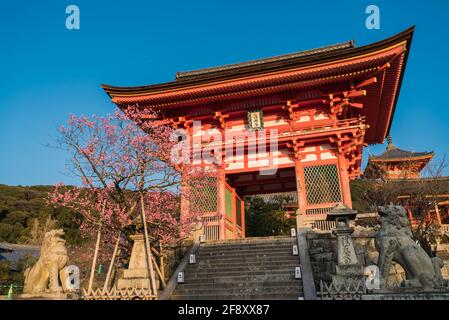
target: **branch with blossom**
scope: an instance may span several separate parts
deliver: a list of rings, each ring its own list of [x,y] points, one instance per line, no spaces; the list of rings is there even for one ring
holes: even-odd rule
[[[188,214],[180,215],[180,201],[181,181],[188,181],[189,185],[197,190],[206,186],[209,177],[216,175],[216,170],[187,164],[175,165],[170,162],[171,151],[177,141],[172,138],[176,130],[160,117],[159,113],[147,108],[134,107],[127,108],[126,112],[116,111],[113,115],[101,116],[70,116],[68,125],[60,127],[60,147],[70,152],[69,171],[80,179],[80,187],[63,188],[60,184],[49,197],[50,204],[69,207],[81,213],[84,217],[83,230],[87,232],[102,223],[106,230],[114,231],[121,230],[128,233],[138,219],[140,195],[143,195],[146,212],[146,218],[150,231],[152,242],[173,245],[188,236],[198,221],[201,213],[191,209]],[[188,199],[190,195],[189,190],[183,190],[183,197]]]

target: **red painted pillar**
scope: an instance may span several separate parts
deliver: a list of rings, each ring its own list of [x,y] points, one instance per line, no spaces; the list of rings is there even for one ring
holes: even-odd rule
[[[345,155],[339,154],[338,157],[338,165],[339,169],[340,183],[343,201],[344,204],[349,207],[352,208],[352,202],[350,188],[349,179],[347,169],[346,160],[344,156]]]
[[[220,169],[218,176],[217,182],[218,184],[217,188],[218,214],[220,216],[219,225],[219,238],[220,240],[225,239],[225,221],[226,217],[225,208],[225,174],[224,169]]]
[[[190,206],[190,196],[191,198],[190,192],[190,188],[187,180],[183,175],[181,178],[181,201],[180,206],[181,216],[185,216],[189,214]],[[194,235],[192,234],[192,236],[196,236]]]
[[[241,220],[242,236],[243,240],[245,237],[245,207],[244,198],[242,198],[241,201]]]
[[[236,194],[235,189],[231,187],[232,193],[232,211],[233,229],[233,238],[235,239],[239,238],[237,236],[237,225],[236,206]]]
[[[302,167],[301,169],[300,159],[296,157],[295,162],[295,176],[297,192],[298,204],[298,209],[296,218],[296,222],[297,228],[305,226],[304,225],[306,213],[306,204],[305,185],[304,187],[302,181],[304,181],[303,176]]]

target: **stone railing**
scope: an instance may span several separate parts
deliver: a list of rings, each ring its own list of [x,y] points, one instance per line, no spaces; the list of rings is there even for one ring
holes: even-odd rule
[[[132,288],[126,289],[120,289],[112,288],[111,290],[95,289],[89,291],[85,289],[82,290],[83,293],[82,298],[84,300],[154,300],[158,298],[155,295],[151,294],[149,290],[147,289]]]
[[[346,283],[339,285],[334,284],[336,283],[327,283],[323,281],[320,281],[320,286],[319,297],[323,300],[361,300],[363,295],[366,294],[366,289],[364,281],[360,280],[361,281],[355,281]]]
[[[336,222],[334,221],[321,220],[317,220],[312,223],[312,229],[317,232],[331,232],[336,226]]]

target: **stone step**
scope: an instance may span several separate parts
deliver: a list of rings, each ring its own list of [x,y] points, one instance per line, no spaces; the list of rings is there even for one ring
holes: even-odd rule
[[[185,272],[185,283],[177,285],[171,299],[204,299],[208,300],[225,299],[257,300],[290,299],[297,300],[302,294],[302,281],[295,279],[295,268],[300,265],[299,257],[292,254],[292,247],[296,242],[296,238],[284,236],[280,237],[255,238],[242,240],[225,240],[209,242],[205,244],[201,244],[199,250],[196,254],[196,263],[187,265]]]
[[[226,281],[216,282],[206,282],[184,283],[179,285],[178,288],[185,290],[189,289],[208,288],[245,288],[268,287],[291,287],[302,288],[302,282],[299,280],[290,279],[272,280],[246,280],[230,281],[227,279],[222,279]]]
[[[209,295],[205,294],[201,295],[188,295],[190,294],[182,295],[172,295],[171,299],[174,300],[264,300],[268,301],[271,300],[298,300],[298,297],[303,297],[303,293],[294,294],[296,293],[280,294],[273,294],[269,293],[267,294],[263,293],[261,294],[239,294],[235,295],[231,294],[225,294],[219,295],[215,294]]]
[[[296,244],[296,241],[292,241],[290,242],[280,243],[276,244],[268,243],[263,243],[248,245],[244,245],[212,246],[208,246],[200,245],[200,250],[207,251],[216,252],[220,251],[233,250],[233,251],[238,250],[253,250],[276,249],[289,248],[295,244]]]
[[[187,282],[192,279],[185,278],[186,282],[183,284],[179,284],[183,286],[190,283],[224,283],[231,282],[229,283],[242,282],[247,282],[252,281],[257,282],[262,281],[301,281],[299,280],[295,280],[294,274],[290,272],[286,273],[278,273],[274,272],[269,274],[265,273],[264,274],[248,275],[243,275],[240,273],[239,275],[229,276],[202,277],[199,275],[197,273],[193,279],[193,282]]]
[[[203,261],[215,261],[226,260],[231,262],[239,260],[254,261],[258,260],[262,261],[279,260],[283,260],[294,259],[298,260],[299,258],[298,256],[294,256],[291,252],[281,252],[283,253],[268,254],[262,253],[252,254],[238,255],[240,254],[232,255],[217,255],[209,256],[201,254],[196,256],[196,262]]]
[[[206,260],[221,259],[226,259],[249,258],[256,258],[273,257],[277,258],[290,257],[297,257],[299,256],[294,256],[292,250],[282,250],[280,251],[260,251],[244,252],[240,253],[235,251],[223,253],[218,253],[210,254],[202,252],[197,252],[196,255],[197,260],[200,259]]]
[[[232,276],[239,276],[246,275],[244,276],[265,275],[268,273],[274,273],[287,275],[294,274],[294,268],[279,269],[273,270],[271,267],[265,268],[262,267],[257,270],[252,271],[252,270],[248,271],[247,269],[238,269],[236,268],[232,270],[227,270],[222,272],[215,270],[209,272],[205,272],[193,273],[185,272],[185,279],[191,279],[209,277]]]
[[[191,288],[183,289],[181,285],[175,290],[174,294],[185,295],[212,295],[235,294],[252,294],[269,293],[276,294],[295,293],[299,294],[301,288],[299,284],[294,286],[281,286],[259,287],[229,287],[225,288],[217,287],[205,287]]]
[[[295,237],[293,237],[285,235],[286,236],[278,236],[256,237],[248,237],[244,239],[240,239],[232,240],[234,239],[222,240],[210,240],[205,242],[204,244],[209,245],[215,245],[219,244],[230,245],[242,244],[259,243],[271,243],[287,241],[290,239],[295,239]]]
[[[245,268],[250,271],[253,270],[261,270],[262,266],[264,271],[265,270],[269,269],[274,271],[278,269],[285,269],[289,268],[293,269],[301,264],[295,259],[294,261],[274,261],[266,262],[260,261],[236,263],[211,263],[210,261],[206,261],[192,265],[187,268],[185,272],[187,273],[204,272],[209,269],[214,270],[218,273],[235,270],[244,270]]]
[[[225,266],[220,268],[213,264],[208,265],[204,264],[200,265],[202,266],[190,267],[185,270],[185,274],[203,273],[207,273],[207,270],[210,269],[218,275],[228,272],[238,271],[245,272],[245,270],[250,271],[261,271],[272,270],[273,272],[278,271],[294,270],[294,268],[300,265],[299,262],[289,262],[291,263],[280,264],[262,263],[248,264],[250,263],[234,264],[227,265],[225,264],[221,264]]]
[[[267,250],[252,250],[242,251],[234,250],[218,252],[207,252],[200,250],[196,252],[196,256],[205,258],[226,257],[235,257],[258,256],[293,256],[293,252],[292,247],[288,247],[290,248]]]

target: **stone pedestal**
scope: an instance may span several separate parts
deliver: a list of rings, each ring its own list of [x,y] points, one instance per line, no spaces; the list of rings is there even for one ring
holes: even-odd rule
[[[348,227],[339,225],[333,232],[337,237],[337,259],[336,274],[332,276],[332,279],[335,284],[340,284],[347,283],[353,281],[359,281],[363,279],[363,273],[364,269],[362,265],[358,262],[356,254],[352,237],[353,228]]]
[[[140,289],[149,289],[150,284],[149,269],[146,258],[144,236],[141,234],[131,236],[131,239],[134,241],[129,265],[127,270],[123,270],[123,275],[118,279],[117,284],[117,289],[137,288]]]
[[[74,298],[62,292],[60,293],[43,293],[39,294],[35,293],[31,294],[23,293],[25,294],[20,294],[16,296],[14,296],[14,300],[65,300],[72,299]]]
[[[337,259],[336,274],[332,276],[332,281],[335,285],[346,284],[353,282],[358,282],[363,279],[364,268],[359,262],[357,258],[352,237],[353,230],[355,229],[349,226],[349,221],[355,217],[356,211],[349,208],[343,204],[339,204],[332,210],[328,214],[328,220],[336,220],[336,227],[333,231],[337,238]]]

